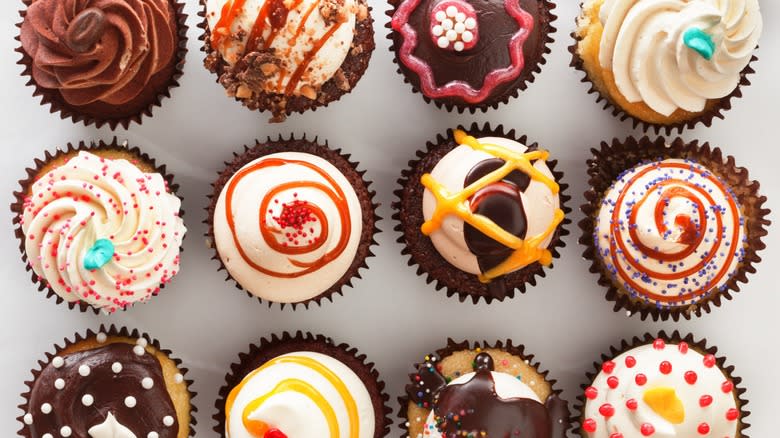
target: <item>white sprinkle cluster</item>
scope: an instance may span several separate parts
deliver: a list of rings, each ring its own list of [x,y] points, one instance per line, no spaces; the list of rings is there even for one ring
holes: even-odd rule
[[[175,383],[182,383],[184,379],[182,374],[181,373],[177,373],[174,375],[174,379]]]
[[[88,394],[84,394],[86,395],[83,395],[81,401],[83,405],[88,407],[92,405],[94,403],[94,399],[92,395]]]
[[[154,383],[153,379],[149,377],[146,377],[141,380],[141,384],[143,388],[148,390],[154,387]]]
[[[61,368],[64,364],[64,359],[61,357],[57,356],[53,358],[51,364],[56,368]]]
[[[140,345],[137,345],[133,347],[133,352],[138,356],[142,356],[145,354],[145,350],[144,346]]]
[[[148,345],[148,341],[144,338],[138,338],[136,342],[136,344],[142,346],[142,347],[146,347]]]
[[[32,414],[28,413],[24,415],[23,420],[25,424],[29,425],[33,424],[33,418]]]
[[[44,438],[53,438],[53,437],[50,433],[46,433],[41,437]]]
[[[174,420],[172,416],[165,416],[163,419],[163,424],[167,427],[169,427],[173,425],[174,424]]]
[[[70,437],[72,433],[72,429],[68,426],[63,426],[60,430],[60,435],[65,438]]]
[[[96,339],[98,343],[105,343],[107,340],[107,336],[105,333],[101,332],[97,334]]]
[[[82,377],[86,377],[90,375],[91,371],[91,369],[86,365],[82,365],[78,368],[78,372]]]
[[[459,11],[456,6],[450,5],[444,10],[437,11],[434,16],[436,23],[431,30],[436,40],[437,46],[443,49],[449,48],[451,44],[453,49],[459,52],[464,50],[466,44],[471,42],[475,39],[474,31],[477,25],[477,21],[473,17],[469,17],[463,12]]]
[[[120,362],[114,362],[111,367],[112,371],[116,374],[120,373],[122,370],[123,368]]]
[[[41,411],[43,414],[47,414],[51,413],[52,409],[52,406],[48,403],[43,403],[41,406]]]
[[[127,408],[132,408],[136,406],[137,401],[136,401],[135,397],[131,396],[127,396],[124,401],[125,406],[129,407]]]
[[[152,431],[148,433],[147,438],[159,438],[158,432]]]
[[[60,378],[59,378],[55,380],[54,385],[57,390],[61,390],[65,387],[65,383],[64,379]]]

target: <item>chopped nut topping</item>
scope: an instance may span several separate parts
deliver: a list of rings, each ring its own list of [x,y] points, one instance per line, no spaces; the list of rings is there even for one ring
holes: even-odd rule
[[[319,11],[326,24],[330,25],[334,23],[347,21],[347,12],[345,7],[344,9],[344,0],[321,0],[319,8]]]
[[[345,75],[342,69],[338,69],[335,74],[333,78],[337,87],[343,91],[349,91],[351,88],[350,84]]]
[[[239,85],[235,95],[236,98],[243,99],[250,98],[253,94],[252,90],[248,87],[247,86],[242,84],[243,85]]]
[[[359,21],[363,21],[363,20],[367,19],[369,14],[367,6],[364,4],[359,4],[356,16]]]
[[[303,85],[300,90],[300,94],[305,97],[311,100],[315,100],[317,97],[317,92],[312,86],[308,85]]]

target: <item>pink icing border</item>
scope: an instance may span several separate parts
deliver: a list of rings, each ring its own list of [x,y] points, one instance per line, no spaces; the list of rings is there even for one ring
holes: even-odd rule
[[[509,48],[512,64],[504,68],[491,71],[485,78],[482,88],[475,89],[463,81],[452,81],[439,88],[435,84],[432,70],[429,65],[412,54],[418,43],[418,35],[408,22],[410,16],[419,5],[422,0],[407,0],[400,5],[391,20],[391,26],[394,31],[400,32],[404,39],[399,55],[402,62],[419,76],[423,93],[431,98],[454,97],[462,97],[467,103],[474,104],[485,100],[495,87],[518,77],[524,66],[524,59],[522,48],[534,25],[533,17],[521,8],[518,0],[505,0],[505,7],[508,13],[516,20],[520,27],[517,33],[510,39]]]

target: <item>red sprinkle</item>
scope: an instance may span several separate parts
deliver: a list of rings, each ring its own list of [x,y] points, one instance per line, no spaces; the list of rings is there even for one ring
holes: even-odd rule
[[[643,436],[650,436],[654,434],[655,433],[655,429],[653,425],[648,423],[643,423],[641,426],[640,430]]]
[[[609,438],[624,438],[622,433],[616,432],[612,434],[611,434]]]
[[[710,430],[710,426],[705,422],[704,422],[700,424],[699,425],[697,429],[697,430],[700,435],[705,435],[709,434]]]
[[[611,361],[607,361],[602,364],[602,371],[608,374],[612,373],[614,370],[616,365],[615,362]]]
[[[732,382],[730,381],[726,381],[722,384],[721,388],[724,393],[730,393],[733,389],[734,387]]]
[[[606,404],[601,405],[599,409],[599,413],[605,417],[610,418],[608,417],[612,417],[615,413],[615,410],[613,406],[608,403],[604,403]]]
[[[726,419],[729,421],[734,421],[738,419],[739,417],[739,412],[736,408],[732,408],[727,411],[726,415]]]
[[[712,368],[716,363],[716,359],[714,355],[710,354],[708,354],[703,358],[703,362],[704,366],[708,368]]]
[[[689,348],[688,344],[685,342],[680,342],[682,343],[678,344],[678,349],[681,354],[685,354],[688,352]]]
[[[583,429],[587,432],[591,433],[595,432],[597,428],[597,424],[595,420],[589,418],[585,420],[584,419],[582,426]]]
[[[647,382],[647,378],[644,374],[640,373],[636,375],[635,380],[636,384],[640,386],[642,386],[646,384]]]
[[[668,361],[662,361],[659,367],[660,372],[667,375],[671,373],[672,371],[672,364]]]
[[[632,356],[627,356],[625,359],[625,365],[629,368],[633,368],[636,364],[637,363],[635,358]]]
[[[638,402],[634,399],[630,399],[626,401],[626,406],[629,410],[633,411],[637,409],[638,405]]]
[[[598,397],[598,391],[595,387],[591,386],[585,389],[585,394],[586,398],[592,400]]]
[[[688,384],[693,385],[697,382],[698,377],[696,372],[694,371],[687,371],[684,376],[685,380]]]
[[[665,348],[665,344],[666,345],[664,340],[659,338],[660,339],[656,339],[653,343],[653,347],[657,350],[662,350]]]
[[[607,383],[610,388],[613,389],[617,388],[619,384],[619,379],[615,376],[611,376],[607,379]]]
[[[708,406],[712,404],[713,400],[712,396],[708,395],[702,395],[699,400],[699,405],[703,408]]]
[[[274,428],[270,429],[265,433],[263,438],[287,438],[287,436],[282,432],[278,429]]]

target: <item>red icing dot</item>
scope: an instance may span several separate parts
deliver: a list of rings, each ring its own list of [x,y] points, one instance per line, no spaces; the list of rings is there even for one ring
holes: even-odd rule
[[[712,396],[708,395],[702,395],[699,400],[699,405],[703,408],[708,406],[712,404],[713,400]]]
[[[612,434],[611,434],[609,438],[624,438],[622,433],[616,432]]]
[[[616,376],[612,376],[607,379],[607,383],[610,388],[613,389],[617,388],[619,384],[619,380]]]
[[[585,389],[585,397],[591,400],[595,399],[598,395],[598,390],[594,387],[591,386]]]
[[[726,419],[729,421],[734,421],[738,419],[739,415],[739,411],[735,408],[732,408],[727,411],[726,415]]]
[[[685,380],[688,384],[693,385],[697,382],[698,377],[696,372],[694,371],[687,371],[684,376]]]
[[[612,373],[616,366],[615,362],[611,361],[607,361],[602,364],[602,371],[608,374]]]
[[[615,413],[615,410],[613,406],[608,403],[604,403],[606,404],[601,405],[599,409],[599,413],[605,417],[610,418],[608,417],[612,417]]]
[[[626,401],[626,406],[629,410],[633,411],[637,409],[638,405],[638,402],[634,399],[630,399]]]
[[[672,371],[672,364],[668,361],[662,361],[659,367],[660,372],[667,375],[671,373]]]
[[[716,363],[716,359],[714,355],[710,354],[708,354],[703,358],[703,362],[704,366],[708,368],[712,368]]]
[[[582,426],[585,431],[588,432],[592,433],[596,431],[597,425],[596,421],[590,418],[584,420]]]
[[[659,338],[660,339],[656,339],[653,343],[653,347],[657,350],[662,350],[665,348],[665,344],[666,345],[664,340]]]
[[[655,429],[653,425],[648,423],[643,423],[640,428],[640,430],[643,436],[650,436],[654,434],[655,433]]]
[[[625,359],[625,363],[628,368],[633,368],[636,364],[636,359],[632,356],[627,356]]]
[[[706,423],[702,423],[698,426],[697,430],[700,435],[705,435],[709,434],[710,430],[710,426]]]
[[[733,388],[733,383],[730,381],[726,381],[722,383],[721,389],[724,393],[728,393],[732,391],[734,387]]]
[[[647,382],[647,378],[644,374],[640,373],[636,375],[635,380],[636,384],[640,386],[642,386],[646,384]]]
[[[287,438],[287,436],[282,432],[278,429],[273,428],[275,429],[270,429],[265,433],[263,438]]]
[[[685,354],[687,353],[689,349],[689,345],[685,342],[682,342],[678,344],[678,349],[681,354]]]

